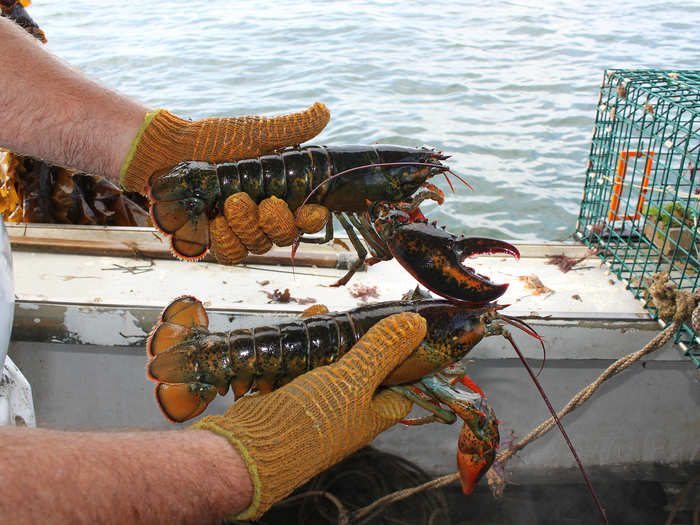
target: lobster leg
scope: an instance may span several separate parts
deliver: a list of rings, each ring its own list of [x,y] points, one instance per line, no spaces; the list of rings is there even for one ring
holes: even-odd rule
[[[355,232],[352,225],[346,217],[344,213],[334,213],[334,214],[345,230],[350,240],[358,255],[358,259],[352,263],[346,274],[335,283],[329,286],[338,287],[346,284],[354,274],[364,263],[367,255],[367,251]]]
[[[311,237],[304,235],[299,238],[299,242],[302,242],[312,244],[324,244],[330,241],[333,237],[334,231],[332,218],[329,218],[326,224],[325,233],[323,237]]]
[[[412,197],[407,203],[407,208],[409,211],[418,209],[419,205],[426,200],[432,200],[439,204],[443,204],[445,196],[444,192],[434,185],[430,183],[424,183],[421,191]]]
[[[392,386],[391,389],[405,396],[405,397],[431,413],[429,415],[411,419],[405,419],[400,422],[403,424],[412,426],[425,424],[433,422],[439,422],[447,424],[453,424],[456,420],[456,416],[454,412],[440,406],[432,392],[425,387],[421,382],[408,386]]]
[[[392,257],[389,252],[385,242],[382,241],[376,233],[369,222],[356,214],[349,214],[348,218],[360,234],[365,241],[372,257],[372,259],[387,260]]]

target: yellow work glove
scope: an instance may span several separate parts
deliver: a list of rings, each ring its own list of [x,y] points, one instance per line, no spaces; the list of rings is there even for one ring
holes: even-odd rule
[[[317,103],[303,111],[271,118],[254,116],[226,118],[209,118],[193,122],[178,117],[162,109],[147,113],[141,126],[122,165],[120,176],[121,184],[125,189],[149,196],[149,190],[155,178],[161,176],[182,161],[197,160],[215,163],[230,162],[262,155],[307,141],[319,133],[329,121],[330,113],[324,104]],[[206,253],[202,243],[212,247],[218,261],[225,264],[235,264],[243,261],[249,252],[266,253],[273,243],[282,246],[290,245],[297,236],[299,230],[304,233],[315,233],[324,227],[329,215],[327,208],[316,205],[305,206],[298,210],[296,220],[284,201],[262,202],[259,211],[254,202],[238,195],[230,196],[225,207],[231,210],[208,225],[209,233],[199,231],[194,224],[189,224],[179,233],[174,234],[173,248],[177,257],[198,259]],[[232,204],[227,203],[235,197]]]
[[[208,118],[197,121],[191,121],[180,118],[163,109],[147,113],[143,123],[133,141],[120,173],[121,184],[125,189],[148,195],[148,190],[152,182],[150,177],[162,175],[180,162],[190,160],[206,161],[212,163],[231,162],[246,158],[251,158],[305,142],[320,133],[330,119],[330,113],[324,104],[318,102],[304,111],[275,117],[248,116],[227,118]]]
[[[314,476],[370,442],[375,436],[407,415],[412,403],[395,391],[385,390],[375,396],[375,391],[387,375],[409,355],[422,340],[426,332],[426,322],[420,315],[413,313],[400,313],[384,319],[371,328],[351,350],[336,363],[312,370],[279,389],[265,395],[253,394],[236,401],[224,415],[206,417],[193,425],[193,429],[207,429],[227,438],[246,462],[254,487],[254,496],[250,506],[235,519],[257,519],[274,503],[280,500]]]

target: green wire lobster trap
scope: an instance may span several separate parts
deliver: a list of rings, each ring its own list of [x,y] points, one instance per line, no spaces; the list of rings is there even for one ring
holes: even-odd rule
[[[599,100],[576,236],[589,247],[597,249],[598,254],[657,319],[658,313],[649,294],[650,278],[657,272],[668,271],[672,282],[680,289],[695,291],[700,275],[698,216],[700,209],[700,187],[696,181],[696,173],[700,176],[700,71],[622,70],[607,70],[604,75]],[[695,333],[689,325],[683,325],[676,335],[676,340],[696,366],[700,368],[700,350]]]

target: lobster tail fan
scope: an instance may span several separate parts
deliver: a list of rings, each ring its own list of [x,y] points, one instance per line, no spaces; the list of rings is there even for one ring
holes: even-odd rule
[[[152,358],[166,351],[184,340],[193,336],[194,331],[181,325],[167,322],[156,325],[148,337],[146,346],[148,356]]]
[[[203,412],[211,401],[215,398],[217,391],[216,387],[196,383],[171,385],[160,383],[155,388],[155,397],[159,407],[164,415],[169,421],[177,423],[184,422],[197,416]]]
[[[172,235],[171,243],[176,256],[183,259],[194,260],[199,259],[205,255],[209,245],[209,223],[204,209],[192,211],[185,209],[181,202],[175,201],[158,201],[151,206],[150,213],[153,223],[162,233]]]
[[[171,242],[174,254],[179,258],[186,260],[197,260],[203,258],[210,246],[209,227],[208,218],[204,215],[199,216],[201,217],[193,218],[187,222],[172,235]]]
[[[186,224],[190,217],[182,205],[178,202],[162,202],[156,202],[151,206],[150,213],[154,224],[162,233],[171,234],[177,231]]]
[[[193,327],[204,329],[208,329],[208,317],[201,301],[192,296],[181,296],[172,301],[163,311],[161,315],[161,321],[177,324],[188,328]]]
[[[157,354],[147,365],[147,375],[150,379],[167,383],[187,383],[194,380],[194,375],[188,355],[188,351],[191,347],[187,343],[171,347],[165,351]]]
[[[159,321],[148,336],[146,347],[148,356],[154,357],[164,352],[170,348],[194,336],[196,331],[205,332],[208,327],[208,317],[200,301],[191,296],[182,296],[171,302],[163,311]]]

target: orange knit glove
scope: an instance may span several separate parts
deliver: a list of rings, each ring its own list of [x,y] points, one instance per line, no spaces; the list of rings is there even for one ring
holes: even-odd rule
[[[304,142],[318,134],[329,121],[330,113],[324,104],[316,103],[303,111],[271,118],[254,116],[227,118],[209,118],[193,122],[182,119],[162,109],[148,113],[131,146],[120,173],[121,184],[126,189],[147,195],[155,177],[160,177],[181,161],[200,160],[214,163],[235,161],[265,154]],[[238,194],[230,197],[225,206],[224,218],[220,216],[202,228],[188,219],[179,232],[162,229],[173,236],[173,249],[176,256],[186,259],[197,259],[203,256],[210,245],[218,261],[225,264],[235,264],[243,261],[249,252],[266,253],[273,243],[282,246],[291,245],[299,230],[304,233],[316,233],[326,224],[329,214],[326,208],[316,205],[305,206],[298,210],[296,220],[284,201],[267,199],[261,203],[259,208],[244,194]]]
[[[120,176],[122,186],[129,191],[137,191],[147,196],[152,176],[162,175],[180,162],[190,160],[199,160],[213,163],[230,162],[262,155],[307,141],[321,132],[330,119],[330,113],[324,104],[318,102],[303,111],[271,118],[254,116],[226,118],[209,118],[193,122],[176,116],[163,109],[147,113],[144,121],[132,143],[128,154],[122,165]]]
[[[193,425],[193,429],[207,429],[227,438],[246,462],[254,487],[254,496],[250,506],[235,519],[255,519],[261,516],[268,508],[314,476],[370,442],[375,436],[407,415],[412,403],[395,391],[385,390],[375,395],[375,391],[385,377],[415,349],[426,334],[426,321],[416,313],[400,313],[384,319],[371,328],[352,349],[335,364],[314,369],[281,388],[265,395],[253,394],[236,401],[224,415],[206,417]]]

